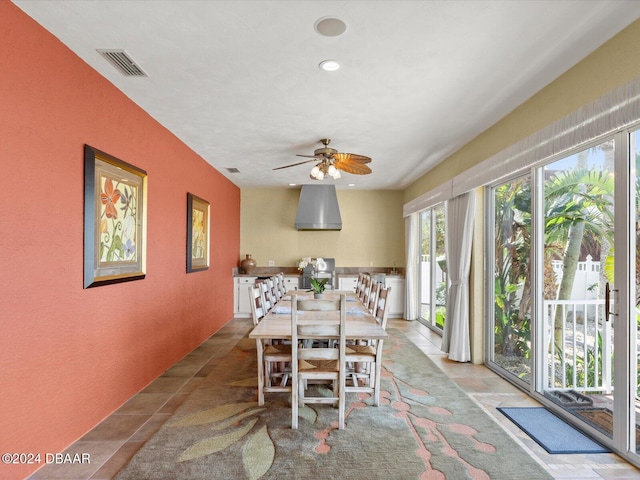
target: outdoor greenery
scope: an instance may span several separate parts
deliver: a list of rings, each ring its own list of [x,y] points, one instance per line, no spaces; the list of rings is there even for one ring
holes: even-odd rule
[[[445,275],[445,281],[436,281],[435,287],[433,292],[429,293],[429,298],[421,299],[421,303],[423,307],[422,313],[428,321],[433,308],[436,308],[433,312],[436,327],[443,330],[446,317],[446,293],[447,289],[446,274],[447,268],[446,264],[445,245],[445,212],[444,205],[441,204],[425,212],[421,216],[421,244],[420,248],[422,259],[429,259],[430,268],[435,268],[436,264]],[[431,249],[432,245],[434,250],[435,262],[431,262]],[[433,236],[432,233],[432,218],[434,221]],[[435,298],[431,298],[431,293],[435,294]]]
[[[613,256],[613,173],[601,168],[586,168],[586,151],[577,155],[576,167],[570,169],[546,170],[544,185],[544,299],[570,300],[578,262],[590,255],[595,259],[605,259]],[[519,371],[512,372],[522,377],[528,375],[531,343],[530,338],[532,289],[531,280],[531,182],[527,176],[519,180],[504,184],[495,189],[495,236],[494,307],[495,317],[494,336],[495,354],[506,359],[521,358],[516,363]],[[593,357],[593,352],[587,351],[586,358],[582,358],[583,374],[589,375],[588,367],[602,361]],[[553,260],[562,261],[564,275],[558,286],[552,266]],[[564,359],[563,349],[561,345],[562,333],[558,328],[555,333],[556,353]]]

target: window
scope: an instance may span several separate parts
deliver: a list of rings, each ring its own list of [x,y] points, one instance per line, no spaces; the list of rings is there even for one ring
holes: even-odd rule
[[[493,335],[490,342],[489,361],[527,384],[531,382],[530,354],[531,350],[531,313],[532,305],[531,260],[531,181],[528,175],[490,189],[493,218],[492,238],[488,245],[493,246],[492,259],[493,270],[492,281],[493,285],[492,296]],[[487,286],[492,284],[487,280]]]
[[[419,295],[420,303],[420,320],[435,331],[442,331],[446,316],[446,295],[447,281],[445,243],[445,211],[444,204],[439,204],[430,209],[423,211],[420,215],[420,260],[419,279],[420,291]]]

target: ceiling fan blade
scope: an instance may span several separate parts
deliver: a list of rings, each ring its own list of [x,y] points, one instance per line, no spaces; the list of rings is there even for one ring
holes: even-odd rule
[[[370,157],[365,156],[356,154],[348,153],[336,153],[331,156],[337,161],[342,161],[357,162],[362,164],[366,163],[370,163],[372,161]]]
[[[321,160],[325,158],[325,157],[322,156],[310,155],[296,154],[296,156],[307,158],[313,158]]]
[[[372,173],[372,170],[366,165],[362,163],[355,161],[344,160],[342,161],[335,161],[334,166],[339,169],[348,173],[355,174],[363,175]]]
[[[277,170],[292,167],[304,164],[318,160],[314,157],[313,158],[313,159],[297,163],[284,166],[280,167],[273,168],[272,170]]]

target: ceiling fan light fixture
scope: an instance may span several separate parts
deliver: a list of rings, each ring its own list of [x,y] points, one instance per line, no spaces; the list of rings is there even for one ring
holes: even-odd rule
[[[341,64],[338,61],[334,60],[328,59],[323,61],[319,64],[319,68],[324,71],[331,72],[337,71],[341,68]]]

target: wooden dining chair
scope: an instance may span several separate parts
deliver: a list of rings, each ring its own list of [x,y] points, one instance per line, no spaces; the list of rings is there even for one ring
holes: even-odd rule
[[[290,366],[291,364],[291,345],[276,343],[269,340],[256,338],[256,345],[258,354],[262,353],[263,360],[258,366],[258,402],[259,406],[264,405],[264,394],[272,392],[291,392],[291,386],[289,382],[291,374]],[[263,296],[260,286],[249,286],[249,292],[253,323],[255,327],[266,314],[263,304]]]
[[[375,407],[379,405],[380,391],[381,360],[382,356],[383,340],[372,340],[370,344],[366,345],[348,345],[346,351],[347,364],[351,367],[348,373],[351,383],[345,386],[346,392],[365,392],[372,393]],[[387,320],[388,315],[389,297],[391,287],[379,289],[378,297],[376,303],[376,310],[374,315],[377,322],[386,330]],[[360,384],[360,379],[363,379],[363,385]]]
[[[298,296],[293,293],[291,303],[292,307],[291,320],[292,344],[292,429],[298,429],[298,408],[308,403],[333,404],[338,406],[338,429],[345,429],[345,401],[346,345],[345,341],[346,305],[346,295],[342,294],[339,300],[298,300]],[[311,384],[329,381],[332,386],[332,396],[321,395],[312,396]],[[337,339],[337,348],[319,347],[314,340],[327,338]],[[320,317],[322,311],[329,315],[334,312],[335,320]],[[304,324],[298,321],[303,318],[313,318],[314,320],[303,320]],[[297,317],[300,312],[305,312],[300,319]]]

